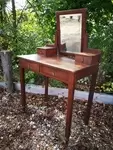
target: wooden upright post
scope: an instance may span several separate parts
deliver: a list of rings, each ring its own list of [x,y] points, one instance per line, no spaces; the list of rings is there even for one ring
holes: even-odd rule
[[[7,87],[8,92],[12,93],[14,90],[13,81],[12,66],[12,60],[11,59],[12,55],[11,51],[3,50],[1,52],[0,50],[1,61],[3,70],[4,78],[6,85],[6,89]]]

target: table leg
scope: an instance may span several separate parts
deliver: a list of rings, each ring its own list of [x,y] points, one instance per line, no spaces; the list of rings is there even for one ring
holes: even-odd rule
[[[90,116],[91,106],[92,108],[93,99],[95,88],[96,83],[97,73],[93,73],[95,74],[92,74],[91,83],[89,93],[88,100],[86,113],[84,121],[86,125],[88,125]]]
[[[25,72],[24,68],[21,68],[20,66],[20,77],[21,91],[21,104],[23,108],[24,112],[25,110],[26,105],[26,101],[25,88],[25,79],[24,72]]]
[[[48,82],[49,78],[47,77],[45,77],[45,99],[47,102],[48,98]]]
[[[75,88],[74,83],[76,82],[74,82],[67,87],[69,87],[68,90],[68,97],[67,110],[66,123],[65,138],[66,136],[66,144],[68,144],[69,139],[71,131],[71,127],[72,115],[73,105],[74,91]]]

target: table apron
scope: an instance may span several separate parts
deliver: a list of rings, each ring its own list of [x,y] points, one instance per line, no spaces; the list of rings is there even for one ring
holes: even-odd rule
[[[69,77],[71,73],[68,71],[57,68],[52,67],[44,65],[41,64],[40,67],[40,73],[44,75],[45,76],[58,80],[62,81],[63,82],[68,84],[69,82]]]
[[[69,83],[69,80],[72,76],[72,72],[71,72],[57,68],[41,64],[37,63],[38,62],[33,62],[28,60],[20,59],[19,61],[20,67],[34,72],[37,73],[39,73],[47,77],[49,77],[63,82],[67,84]]]
[[[34,62],[30,61],[26,60],[28,61],[22,59],[20,61],[19,59],[20,67],[26,69],[27,69],[34,72],[38,73],[39,71],[39,63]]]
[[[86,68],[76,72],[77,81],[78,80],[82,78],[87,77],[97,72],[98,72],[98,65],[92,65],[94,66],[90,66]]]

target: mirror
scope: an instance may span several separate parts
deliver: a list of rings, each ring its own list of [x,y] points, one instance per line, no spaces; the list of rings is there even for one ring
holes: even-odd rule
[[[62,15],[58,16],[60,17],[60,38],[61,36],[60,41],[61,45],[64,45],[63,50],[73,52],[80,52],[81,50],[81,35],[82,19],[82,14],[71,14],[67,15]]]
[[[61,53],[69,53],[82,52],[85,44],[84,45],[86,30],[86,9],[84,8],[82,9],[76,9],[64,11],[57,11],[56,13],[57,29],[56,37],[57,39],[57,46],[60,54]]]

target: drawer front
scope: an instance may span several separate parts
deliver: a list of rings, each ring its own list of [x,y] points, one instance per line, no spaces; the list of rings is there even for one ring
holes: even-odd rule
[[[39,64],[37,63],[26,60],[20,60],[21,67],[22,67],[29,70],[36,72],[39,72]]]
[[[84,61],[84,57],[83,56],[75,55],[75,63],[83,63]]]
[[[92,63],[92,57],[84,57],[84,64],[91,65]]]
[[[38,50],[37,52],[39,55],[46,56],[46,50]]]
[[[69,72],[64,70],[65,71],[55,68],[41,65],[40,68],[40,73],[44,74],[46,76],[51,77],[58,80],[62,81],[66,83],[68,83],[69,76]]]

